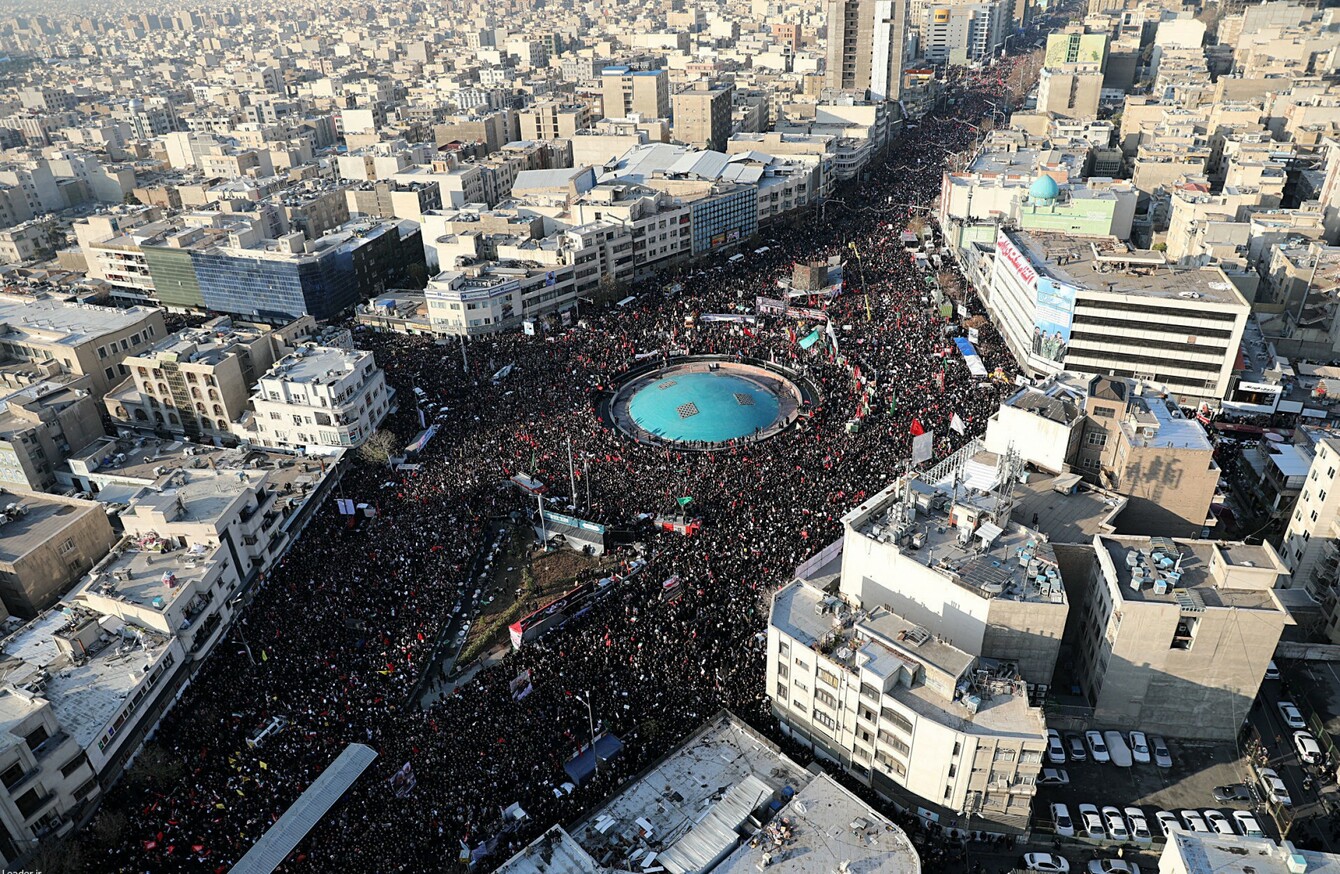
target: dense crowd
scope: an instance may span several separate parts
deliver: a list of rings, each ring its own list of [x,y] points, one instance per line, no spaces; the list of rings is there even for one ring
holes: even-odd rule
[[[767,229],[742,260],[710,257],[640,284],[635,303],[583,313],[571,328],[552,324],[538,336],[508,334],[470,343],[468,373],[459,348],[396,335],[360,335],[401,395],[400,410],[386,423],[403,442],[420,429],[411,387],[422,389],[424,412],[441,426],[411,474],[355,460],[344,477],[343,494],[375,504],[379,515],[354,530],[325,507],[165,719],[154,742],[185,772],[177,785],[157,792],[124,782],[105,803],[101,818],[119,817],[122,835],[92,861],[92,870],[225,872],[349,743],[368,743],[380,756],[281,871],[418,872],[451,869],[461,849],[489,843],[495,863],[555,822],[567,822],[723,706],[767,729],[762,646],[769,592],[802,560],[840,535],[839,515],[901,472],[909,456],[913,421],[934,434],[937,458],[968,439],[949,427],[955,414],[975,434],[998,405],[1004,384],[972,377],[949,340],[965,307],[947,321],[932,304],[930,284],[898,236],[937,199],[945,153],[966,148],[1009,74],[998,67],[962,81],[957,104],[905,132],[889,154],[817,216]],[[473,565],[507,515],[529,507],[506,478],[520,469],[566,493],[568,438],[578,459],[579,515],[622,525],[689,495],[705,526],[695,538],[660,533],[647,545],[647,568],[562,629],[526,646],[426,710],[412,703],[414,690]],[[668,348],[758,357],[803,368],[824,391],[825,401],[803,424],[767,441],[707,454],[637,444],[598,422],[592,400],[642,353]],[[842,354],[827,339],[803,351],[794,338],[814,325],[773,317],[755,324],[693,323],[686,316],[752,306],[798,261],[833,255],[847,257],[846,292],[827,304]],[[590,691],[594,719],[625,741],[625,752],[570,795],[554,791],[566,778],[562,767],[589,734],[586,707],[573,697]],[[955,870],[963,857],[926,833],[926,869]],[[1011,367],[997,335],[985,325],[977,345],[988,369]],[[253,751],[244,740],[276,714],[292,725]],[[849,433],[863,390],[852,372],[857,365],[876,388],[859,430]],[[500,810],[516,802],[529,816],[499,838]],[[407,762],[418,785],[399,798],[389,780]],[[516,702],[508,683],[527,668],[535,691]],[[685,582],[681,599],[663,603],[660,583],[675,574]],[[489,377],[509,363],[513,370],[497,383]]]

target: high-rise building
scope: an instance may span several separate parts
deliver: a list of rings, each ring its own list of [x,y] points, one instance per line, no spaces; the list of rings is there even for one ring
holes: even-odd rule
[[[521,140],[547,140],[571,138],[579,131],[589,128],[591,123],[591,115],[589,107],[584,103],[566,104],[555,101],[545,101],[518,112]]]
[[[845,91],[868,91],[871,98],[896,100],[900,97],[907,22],[907,0],[832,0],[828,5],[828,47],[826,87]]]
[[[919,47],[925,60],[935,63],[961,64],[986,59],[1002,47],[1011,25],[1014,6],[1010,0],[977,0],[973,2],[963,2],[956,2],[928,5],[920,22]]]
[[[715,87],[703,83],[693,88],[675,94],[673,100],[673,129],[676,140],[699,148],[724,151],[731,133],[732,121],[732,97],[734,89],[731,85]]]
[[[646,118],[667,118],[670,114],[670,98],[668,74],[664,69],[638,70],[623,65],[603,68],[601,79],[604,110],[604,116],[608,118],[626,118],[635,113]]]

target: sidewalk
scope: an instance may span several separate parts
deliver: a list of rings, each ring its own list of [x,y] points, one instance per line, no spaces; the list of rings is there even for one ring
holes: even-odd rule
[[[499,665],[511,649],[510,644],[503,644],[491,650],[459,675],[444,682],[435,678],[429,682],[419,700],[421,705],[426,708],[433,705],[442,698],[452,695],[458,688],[471,682],[479,671]],[[449,674],[454,665],[448,660],[447,665]]]

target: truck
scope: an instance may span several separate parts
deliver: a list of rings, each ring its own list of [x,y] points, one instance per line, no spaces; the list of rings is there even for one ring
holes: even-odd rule
[[[1104,739],[1107,745],[1112,765],[1123,768],[1130,768],[1132,764],[1132,754],[1121,731],[1110,730],[1103,733]]]

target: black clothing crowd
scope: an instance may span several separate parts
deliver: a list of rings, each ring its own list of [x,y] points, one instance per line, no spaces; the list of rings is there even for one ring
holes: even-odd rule
[[[501,808],[518,802],[529,818],[499,841],[487,862],[494,865],[553,823],[567,823],[724,706],[765,730],[772,725],[763,680],[768,595],[802,560],[839,537],[842,513],[898,476],[909,457],[913,422],[934,433],[936,458],[983,430],[1009,382],[972,377],[948,337],[951,324],[932,306],[929,282],[899,237],[913,219],[932,217],[946,155],[969,148],[991,100],[1000,101],[1010,60],[959,81],[954,105],[927,115],[819,215],[766,228],[739,260],[710,256],[640,284],[635,303],[582,312],[576,325],[472,341],[467,373],[458,346],[398,335],[358,333],[400,394],[399,410],[385,423],[404,443],[420,429],[412,387],[441,428],[411,473],[351,458],[342,493],[377,506],[378,516],[350,530],[332,506],[324,507],[163,721],[153,742],[183,766],[183,778],[167,792],[126,780],[110,793],[99,816],[122,818],[124,834],[91,865],[100,872],[225,872],[350,742],[369,744],[380,756],[279,870],[295,872],[424,872],[456,869],[462,846],[475,847],[495,835]],[[566,493],[568,438],[578,459],[579,516],[625,525],[640,513],[662,511],[685,495],[705,525],[695,538],[661,532],[648,543],[648,566],[568,625],[522,648],[426,710],[410,699],[439,636],[497,520],[534,507],[506,479],[521,470]],[[807,371],[826,399],[803,423],[771,439],[706,454],[640,444],[599,424],[591,400],[643,353],[669,347],[774,360]],[[686,324],[686,316],[753,306],[755,295],[772,296],[796,260],[847,257],[846,291],[827,304],[846,364],[827,338],[804,351],[794,339],[815,324],[770,316],[754,324]],[[553,791],[567,779],[562,767],[589,734],[586,707],[573,698],[590,690],[596,722],[625,741],[625,752],[572,794]],[[963,870],[963,850],[925,830],[917,835],[928,870]],[[977,347],[988,369],[1012,372],[1008,355],[990,325],[981,326]],[[847,433],[861,399],[854,362],[876,386],[859,431]],[[276,714],[291,720],[288,730],[249,750],[245,739]],[[408,761],[416,778],[415,788],[398,798],[390,779]],[[508,683],[528,668],[534,692],[516,702]],[[682,598],[662,601],[661,583],[675,574],[684,581]],[[966,425],[966,436],[949,428],[954,414]],[[495,383],[490,376],[509,363],[513,371]]]

